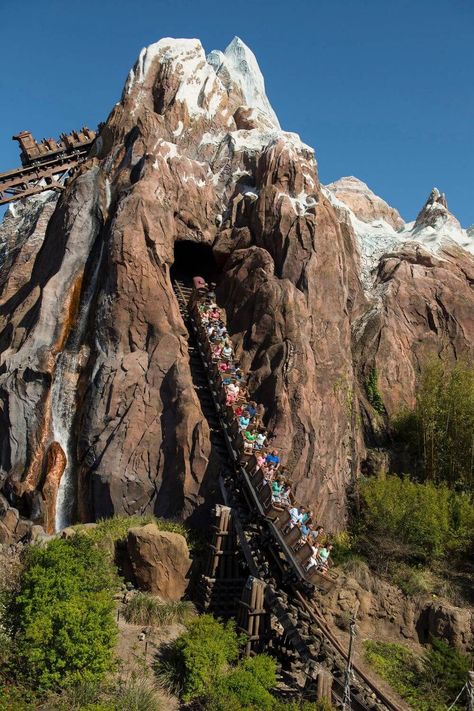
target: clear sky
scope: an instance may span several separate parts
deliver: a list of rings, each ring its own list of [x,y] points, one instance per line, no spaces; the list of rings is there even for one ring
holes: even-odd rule
[[[315,148],[321,180],[326,183],[345,175],[356,175],[401,212],[406,221],[414,218],[434,185],[446,193],[449,207],[465,227],[474,223],[474,41],[474,0],[239,0],[235,2],[204,0],[22,0],[21,4],[1,0],[0,53],[3,67],[0,78],[0,172],[19,164],[17,144],[11,141],[12,134],[28,128],[38,140],[87,124],[91,128],[106,117],[119,97],[127,74],[142,47],[166,36],[200,38],[206,51],[225,48],[235,34],[241,37],[255,53],[266,80],[267,93],[284,129],[294,131]]]

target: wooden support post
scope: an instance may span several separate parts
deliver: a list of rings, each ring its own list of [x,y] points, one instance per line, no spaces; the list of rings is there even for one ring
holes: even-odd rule
[[[266,584],[265,582],[250,575],[243,591],[237,618],[238,628],[247,634],[247,642],[245,652],[248,657],[261,642],[265,632],[265,623],[266,611],[264,607],[264,599]]]
[[[316,691],[317,695],[316,697],[318,701],[324,699],[330,701],[332,696],[332,677],[331,673],[327,670],[322,668],[317,672],[316,683]]]

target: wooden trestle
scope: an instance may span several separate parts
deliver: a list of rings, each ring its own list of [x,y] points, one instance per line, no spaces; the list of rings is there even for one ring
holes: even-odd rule
[[[72,134],[63,134],[59,142],[50,140],[37,143],[28,132],[23,132],[13,139],[20,141],[22,166],[0,174],[0,205],[6,204],[16,200],[50,190],[60,191],[64,189],[64,180],[78,165],[85,160],[95,137],[95,132],[84,129],[80,132],[72,132]]]

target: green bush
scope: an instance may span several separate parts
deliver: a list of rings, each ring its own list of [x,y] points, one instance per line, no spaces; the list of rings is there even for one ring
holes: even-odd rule
[[[265,711],[273,708],[275,700],[268,690],[276,685],[276,661],[266,655],[256,655],[255,657],[244,660],[239,666],[217,681],[210,694],[207,705],[210,711],[228,711],[229,707],[233,709],[253,709]]]
[[[215,684],[226,672],[230,664],[237,660],[239,651],[239,639],[236,633],[234,624],[230,622],[223,624],[209,615],[203,615],[189,622],[187,632],[180,637],[165,650],[158,660],[156,666],[156,672],[158,680],[167,690],[175,692],[181,688],[182,692],[182,697],[185,702],[207,695]]]
[[[421,660],[409,649],[398,644],[378,642],[368,640],[364,642],[365,657],[369,663],[382,678],[389,682],[392,687],[416,711],[445,711],[446,705],[453,701],[465,682],[471,660],[450,647],[444,641],[433,639],[432,644]]]
[[[28,549],[18,591],[13,593],[5,612],[4,621],[14,641],[16,671],[41,691],[57,687],[64,687],[77,682],[99,679],[111,668],[116,631],[113,610],[113,594],[118,584],[115,571],[104,553],[87,536],[77,535],[70,539],[54,539],[46,547],[32,546]]]
[[[146,625],[159,627],[176,623],[184,624],[192,617],[196,614],[194,605],[189,601],[183,600],[167,602],[163,602],[146,592],[139,592],[133,596],[127,605],[124,612],[124,617],[128,623]]]
[[[474,476],[474,444],[472,436],[474,429],[474,367],[465,363],[459,362],[451,366],[437,359],[427,361],[423,367],[417,388],[415,409],[401,412],[392,421],[395,443],[405,448],[410,455],[413,465],[413,471],[421,480],[447,484],[451,487],[461,487],[473,494]]]
[[[467,496],[450,491],[447,486],[436,486],[430,483],[420,485],[405,478],[390,475],[384,478],[371,478],[362,481],[360,487],[363,520],[368,530],[384,537],[388,536],[410,547],[413,554],[422,558],[439,557],[451,550],[462,550],[471,545],[474,534],[474,507]]]
[[[377,371],[374,366],[370,371],[365,383],[366,390],[367,396],[369,402],[372,406],[379,414],[385,414],[385,409],[382,397],[378,389],[378,375]]]
[[[466,680],[468,671],[472,668],[473,658],[462,654],[442,640],[432,637],[430,646],[425,654],[424,667],[426,680],[425,684],[428,689],[432,690],[447,702],[455,698]]]

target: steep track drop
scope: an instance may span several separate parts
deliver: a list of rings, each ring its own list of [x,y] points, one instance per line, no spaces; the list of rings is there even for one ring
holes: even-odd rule
[[[188,331],[188,345],[192,378],[204,414],[210,426],[212,449],[220,459],[220,484],[224,502],[232,508],[236,517],[236,528],[240,546],[251,575],[258,576],[267,583],[266,601],[269,608],[283,628],[286,638],[290,639],[296,652],[308,667],[329,660],[328,668],[333,678],[333,702],[337,708],[343,708],[344,674],[347,661],[347,654],[329,629],[315,602],[308,600],[297,590],[285,584],[278,566],[268,553],[268,535],[246,506],[246,501],[237,482],[238,458],[220,411],[212,381],[208,377],[206,364],[187,305],[192,292],[190,281],[173,278],[173,287],[183,319]],[[400,707],[390,700],[365,674],[357,665],[352,664],[351,705],[346,707],[347,711],[403,711]],[[318,629],[311,635],[317,643],[317,652],[307,634],[310,623]]]

